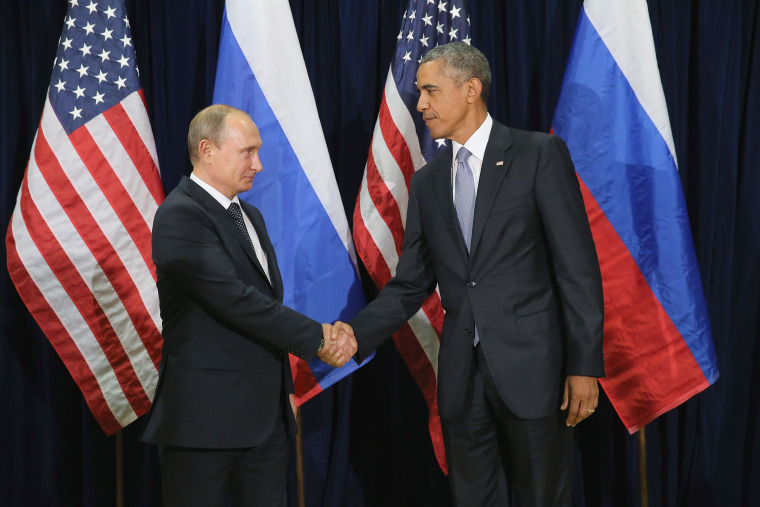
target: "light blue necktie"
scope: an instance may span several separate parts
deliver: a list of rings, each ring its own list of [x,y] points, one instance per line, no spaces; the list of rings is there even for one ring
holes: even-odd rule
[[[462,145],[457,154],[457,170],[455,180],[455,190],[454,203],[461,231],[468,253],[470,252],[476,195],[473,174],[468,162],[471,153]],[[473,341],[474,346],[479,343],[479,335],[476,326],[475,331],[475,337]]]

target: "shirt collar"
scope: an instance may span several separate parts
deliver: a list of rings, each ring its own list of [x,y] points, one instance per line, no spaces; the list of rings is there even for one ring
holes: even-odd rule
[[[191,173],[190,179],[196,183],[202,188],[211,196],[217,201],[226,209],[228,209],[231,203],[235,202],[239,204],[239,199],[237,195],[230,199],[226,196],[210,185],[204,181],[199,178],[195,173]]]
[[[483,160],[493,123],[492,117],[487,113],[486,119],[465,143],[464,145],[470,153],[481,161]],[[457,154],[462,145],[452,139],[453,157],[456,159]]]

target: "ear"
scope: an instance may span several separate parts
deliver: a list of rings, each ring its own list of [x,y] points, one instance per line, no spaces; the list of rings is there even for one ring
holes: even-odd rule
[[[206,139],[202,139],[198,146],[198,152],[200,159],[204,161],[208,161],[211,157],[212,143]]]
[[[472,78],[466,82],[467,90],[467,103],[473,103],[479,100],[482,90],[482,84],[478,78]]]

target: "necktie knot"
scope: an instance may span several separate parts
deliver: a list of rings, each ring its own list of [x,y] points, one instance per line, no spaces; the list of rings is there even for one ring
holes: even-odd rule
[[[471,151],[470,153],[463,145],[459,150],[457,154],[457,159],[458,163],[462,163],[463,164],[467,163],[468,160],[471,155]]]

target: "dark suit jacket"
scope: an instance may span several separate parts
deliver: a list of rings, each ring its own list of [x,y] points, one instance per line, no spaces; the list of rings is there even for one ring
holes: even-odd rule
[[[141,438],[146,442],[201,448],[230,448],[256,446],[271,436],[279,419],[283,418],[290,431],[296,427],[286,395],[294,389],[287,351],[303,357],[315,356],[322,334],[320,324],[282,305],[283,289],[275,255],[260,212],[241,200],[242,208],[252,222],[268,259],[271,284],[247,241],[227,211],[209,193],[185,176],[157,211],[153,226],[153,258],[156,268],[164,341],[156,395]]]
[[[600,271],[580,189],[567,148],[559,137],[513,129],[494,122],[482,165],[476,200],[470,255],[465,249],[452,200],[451,170],[452,154],[451,146],[412,177],[403,251],[394,277],[374,301],[351,322],[359,343],[360,356],[366,355],[411,317],[438,283],[445,315],[438,361],[438,405],[442,419],[457,419],[463,405],[472,354],[473,332],[475,322],[491,375],[504,402],[516,416],[529,419],[547,416],[559,408],[564,375],[604,376],[602,348],[603,302]]]

